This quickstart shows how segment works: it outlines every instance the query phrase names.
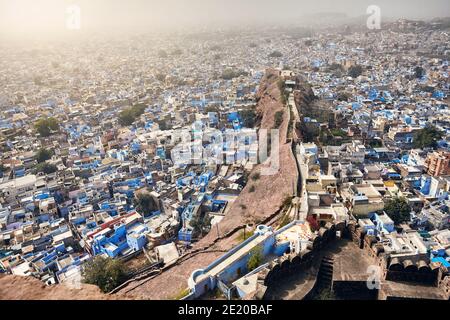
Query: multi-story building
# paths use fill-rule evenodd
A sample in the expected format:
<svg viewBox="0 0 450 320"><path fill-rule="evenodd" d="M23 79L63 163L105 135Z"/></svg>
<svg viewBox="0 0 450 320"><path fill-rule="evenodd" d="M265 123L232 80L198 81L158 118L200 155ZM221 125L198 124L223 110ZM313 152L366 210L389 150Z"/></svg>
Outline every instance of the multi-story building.
<svg viewBox="0 0 450 320"><path fill-rule="evenodd" d="M425 163L429 175L435 176L450 175L450 152L446 151L435 151L427 156Z"/></svg>

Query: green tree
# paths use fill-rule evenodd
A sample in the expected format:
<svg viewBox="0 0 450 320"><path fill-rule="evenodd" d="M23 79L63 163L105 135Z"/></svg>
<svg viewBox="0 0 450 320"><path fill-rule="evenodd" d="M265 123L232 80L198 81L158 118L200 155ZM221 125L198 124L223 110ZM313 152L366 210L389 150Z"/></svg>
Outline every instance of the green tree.
<svg viewBox="0 0 450 320"><path fill-rule="evenodd" d="M169 126L167 122L168 121L162 120L157 121L155 122L159 125L159 129L163 131L166 130L170 129L169 128Z"/></svg>
<svg viewBox="0 0 450 320"><path fill-rule="evenodd" d="M283 204L282 202L283 207L287 207L286 208L292 205L292 203L293 197L290 195L285 195L285 198L283 200Z"/></svg>
<svg viewBox="0 0 450 320"><path fill-rule="evenodd" d="M134 122L135 118L131 109L127 109L120 112L118 120L120 125L124 126L128 126L132 124Z"/></svg>
<svg viewBox="0 0 450 320"><path fill-rule="evenodd" d="M393 220L395 224L399 224L408 220L409 222L411 209L406 199L404 198L396 197L396 198L389 200L385 205L385 206L384 210L389 217Z"/></svg>
<svg viewBox="0 0 450 320"><path fill-rule="evenodd" d="M166 75L162 73L157 73L159 74L155 74L157 75L155 76L158 81L163 82L165 81L166 77Z"/></svg>
<svg viewBox="0 0 450 320"><path fill-rule="evenodd" d="M274 58L278 57L282 57L284 55L279 51L274 51L270 53L269 56L269 57Z"/></svg>
<svg viewBox="0 0 450 320"><path fill-rule="evenodd" d="M36 173L42 172L45 174L49 174L53 173L57 171L57 167L55 165L44 162L37 164L33 171Z"/></svg>
<svg viewBox="0 0 450 320"><path fill-rule="evenodd" d="M214 112L219 113L220 111L219 107L215 106L208 106L205 108L205 112L207 113L210 112Z"/></svg>
<svg viewBox="0 0 450 320"><path fill-rule="evenodd" d="M328 289L324 289L319 293L318 294L315 300L337 300L336 296L335 296L334 292Z"/></svg>
<svg viewBox="0 0 450 320"><path fill-rule="evenodd" d="M134 116L135 117L137 118L138 117L145 113L145 110L147 106L144 104L136 104L138 105L134 105L131 109Z"/></svg>
<svg viewBox="0 0 450 320"><path fill-rule="evenodd" d="M262 248L260 246L256 246L258 247L253 248L250 253L250 257L247 263L247 268L249 272L259 267L262 262L263 258Z"/></svg>
<svg viewBox="0 0 450 320"><path fill-rule="evenodd" d="M193 233L196 234L200 234L201 237L203 237L203 234L208 233L211 227L211 225L212 217L207 214L203 216L199 215L193 218L189 223L190 225L193 229Z"/></svg>
<svg viewBox="0 0 450 320"><path fill-rule="evenodd" d="M105 258L101 256L97 256L88 262L83 266L82 271L83 282L86 283L96 285L105 293L109 292L127 280L127 269L122 261L115 259L109 258Z"/></svg>
<svg viewBox="0 0 450 320"><path fill-rule="evenodd" d="M242 121L244 127L249 128L253 128L256 124L257 115L255 110L253 109L247 109L245 110L239 111L239 116Z"/></svg>
<svg viewBox="0 0 450 320"><path fill-rule="evenodd" d="M346 137L348 134L344 130L337 128L333 129L331 129L330 132L333 136L344 137Z"/></svg>
<svg viewBox="0 0 450 320"><path fill-rule="evenodd" d="M415 77L417 78L421 78L425 75L425 71L423 67L417 66L416 66L414 70Z"/></svg>
<svg viewBox="0 0 450 320"><path fill-rule="evenodd" d="M148 193L140 193L134 198L133 203L137 211L142 214L146 217L147 216L152 212L156 211L158 207L156 201L152 195Z"/></svg>
<svg viewBox="0 0 450 320"><path fill-rule="evenodd" d="M145 112L145 110L146 106L141 104L134 106L130 108L124 109L126 110L121 111L118 117L119 124L123 126L128 126L132 124L137 118Z"/></svg>
<svg viewBox="0 0 450 320"><path fill-rule="evenodd" d="M277 111L275 114L274 121L275 119L274 128L276 128L276 129L280 127L283 121L283 117L284 113L283 111Z"/></svg>
<svg viewBox="0 0 450 320"><path fill-rule="evenodd" d="M368 141L370 142L369 143L370 147L375 148L384 146L383 145L383 141L380 139L372 139Z"/></svg>
<svg viewBox="0 0 450 320"><path fill-rule="evenodd" d="M75 177L79 177L83 179L84 180L86 180L93 175L93 173L91 169L86 169L82 170L78 169L79 170L74 170L74 173Z"/></svg>
<svg viewBox="0 0 450 320"><path fill-rule="evenodd" d="M338 63L334 63L332 64L327 67L327 71L330 72L340 71L341 73L343 70L343 66L340 64Z"/></svg>
<svg viewBox="0 0 450 320"><path fill-rule="evenodd" d="M229 68L223 71L221 75L221 78L225 80L230 80L234 78L236 78L242 75L245 76L249 74L246 71L242 70L236 70Z"/></svg>
<svg viewBox="0 0 450 320"><path fill-rule="evenodd" d="M52 150L44 149L46 148L42 148L37 151L36 158L37 162L40 163L45 162L45 161L50 159L53 155L53 151Z"/></svg>
<svg viewBox="0 0 450 320"><path fill-rule="evenodd" d="M348 102L350 99L350 94L345 92L339 92L337 95L337 100L340 101L344 101Z"/></svg>
<svg viewBox="0 0 450 320"><path fill-rule="evenodd" d="M363 70L362 66L358 65L353 65L355 66L351 66L348 71L348 75L352 77L352 78L356 78L361 75Z"/></svg>
<svg viewBox="0 0 450 320"><path fill-rule="evenodd" d="M261 176L259 172L255 172L251 177L252 180L255 181L259 180Z"/></svg>
<svg viewBox="0 0 450 320"><path fill-rule="evenodd" d="M288 101L289 94L286 90L286 86L284 81L281 78L277 83L279 90L280 90L281 98L283 105L287 105L286 104Z"/></svg>
<svg viewBox="0 0 450 320"><path fill-rule="evenodd" d="M437 143L441 138L442 140L443 133L435 127L431 125L427 125L426 127L422 129L415 132L413 139L413 144L414 148L419 148L421 149L427 147L435 148L437 147Z"/></svg>
<svg viewBox="0 0 450 320"><path fill-rule="evenodd" d="M35 128L39 134L43 137L47 137L51 135L53 131L57 131L59 129L59 125L57 120L55 118L51 117L49 118L42 118L38 120L35 124Z"/></svg>

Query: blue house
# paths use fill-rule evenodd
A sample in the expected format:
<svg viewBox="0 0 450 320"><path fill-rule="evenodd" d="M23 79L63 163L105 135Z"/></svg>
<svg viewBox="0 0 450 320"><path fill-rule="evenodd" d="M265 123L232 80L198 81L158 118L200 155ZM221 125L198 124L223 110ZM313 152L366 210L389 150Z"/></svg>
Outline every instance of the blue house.
<svg viewBox="0 0 450 320"><path fill-rule="evenodd" d="M131 228L128 232L126 237L128 246L134 251L139 251L144 248L147 242L146 234L148 231L148 227L145 225L139 224L137 224Z"/></svg>
<svg viewBox="0 0 450 320"><path fill-rule="evenodd" d="M379 232L388 233L394 232L395 230L395 225L392 219L386 214L380 214L374 213L372 220L374 224Z"/></svg>
<svg viewBox="0 0 450 320"><path fill-rule="evenodd" d="M264 261L260 264L262 265L269 259L282 256L288 252L294 251L298 253L307 247L311 242L312 233L308 224L301 221L294 221L275 232L270 226L260 225L256 228L254 235L232 249L209 265L205 268L196 270L192 273L188 281L189 288L193 297L199 297L205 293L216 288L225 289L227 296L230 294L228 289L234 281L249 273L247 265L250 258L256 251L260 252ZM296 236L291 235L296 234Z"/></svg>
<svg viewBox="0 0 450 320"><path fill-rule="evenodd" d="M117 257L120 253L129 247L126 236L126 225L118 225L120 226L115 226L113 230L106 230L102 233L94 237L93 241L92 248L93 255L96 255L106 253L109 257L113 258ZM111 236L107 234L112 233Z"/></svg>
<svg viewBox="0 0 450 320"><path fill-rule="evenodd" d="M192 238L192 230L187 228L182 228L178 233L178 240L186 242L191 242Z"/></svg>

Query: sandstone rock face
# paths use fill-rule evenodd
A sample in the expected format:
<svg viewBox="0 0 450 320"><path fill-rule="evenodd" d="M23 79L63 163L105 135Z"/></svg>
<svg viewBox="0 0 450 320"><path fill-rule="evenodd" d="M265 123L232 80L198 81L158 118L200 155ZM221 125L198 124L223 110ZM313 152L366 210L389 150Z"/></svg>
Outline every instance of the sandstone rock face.
<svg viewBox="0 0 450 320"><path fill-rule="evenodd" d="M66 285L60 284L48 286L36 278L0 274L0 300L112 300L125 299L125 297L121 295L109 295L102 293L100 289L94 285L82 284L79 289L70 288Z"/></svg>

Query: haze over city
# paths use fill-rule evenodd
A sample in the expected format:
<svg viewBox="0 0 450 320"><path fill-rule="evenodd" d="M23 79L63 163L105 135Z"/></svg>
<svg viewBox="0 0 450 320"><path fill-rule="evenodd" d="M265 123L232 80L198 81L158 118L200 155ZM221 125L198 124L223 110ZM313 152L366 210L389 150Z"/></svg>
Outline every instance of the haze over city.
<svg viewBox="0 0 450 320"><path fill-rule="evenodd" d="M0 33L4 35L48 35L65 32L66 8L72 4L81 7L82 31L87 32L102 31L111 33L129 31L148 32L166 30L181 30L189 31L189 28L203 28L234 27L258 25L306 25L324 17L326 22L337 18L365 16L368 5L379 5L383 19L398 18L425 19L450 16L450 8L448 0L429 0L424 7L421 0L344 0L340 1L328 0L282 0L278 1L264 0L168 0L164 1L150 0L132 0L126 1L114 0L0 0Z"/></svg>

